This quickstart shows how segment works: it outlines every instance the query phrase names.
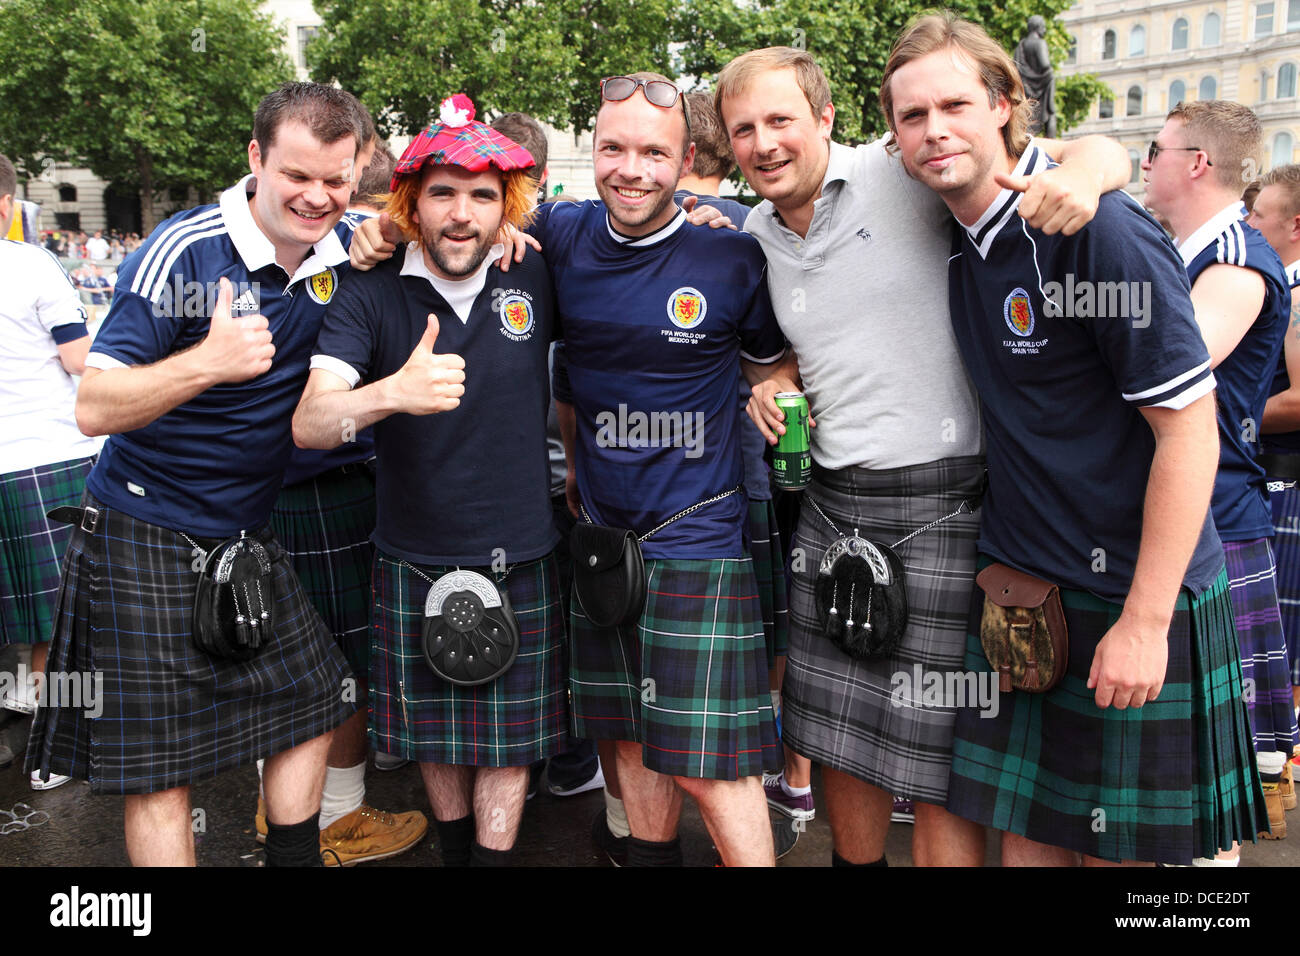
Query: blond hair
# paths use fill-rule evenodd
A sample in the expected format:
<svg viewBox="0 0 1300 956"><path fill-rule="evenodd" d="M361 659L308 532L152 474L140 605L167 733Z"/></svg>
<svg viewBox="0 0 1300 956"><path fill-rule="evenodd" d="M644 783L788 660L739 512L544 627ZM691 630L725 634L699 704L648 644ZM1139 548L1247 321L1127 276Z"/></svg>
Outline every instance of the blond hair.
<svg viewBox="0 0 1300 956"><path fill-rule="evenodd" d="M1258 182L1261 188L1271 186L1277 186L1281 187L1286 199L1286 217L1300 215L1300 165L1288 164L1272 168Z"/></svg>
<svg viewBox="0 0 1300 956"><path fill-rule="evenodd" d="M803 50L782 46L752 50L731 60L717 76L714 98L714 108L725 130L723 103L727 97L739 95L746 91L757 75L773 70L792 69L798 84L809 104L813 118L818 118L831 100L831 92L826 76L810 54Z"/></svg>
<svg viewBox="0 0 1300 956"><path fill-rule="evenodd" d="M1258 155L1262 137L1262 128L1258 118L1252 110L1242 104L1221 100L1201 100L1181 103L1167 114L1167 120L1178 119L1184 123L1189 146L1193 145L1206 152L1220 185L1234 189L1240 184L1242 169L1258 165Z"/></svg>
<svg viewBox="0 0 1300 956"><path fill-rule="evenodd" d="M1014 61L978 24L962 19L949 11L914 17L893 46L882 77L879 95L881 108L891 131L888 147L896 148L896 128L893 113L892 76L903 66L939 50L951 48L964 54L976 69L987 92L991 108L996 108L1000 99L1005 99L1010 107L1010 117L1002 129L1003 141L1008 155L1015 159L1022 155L1030 139L1029 126L1035 101L1027 98Z"/></svg>

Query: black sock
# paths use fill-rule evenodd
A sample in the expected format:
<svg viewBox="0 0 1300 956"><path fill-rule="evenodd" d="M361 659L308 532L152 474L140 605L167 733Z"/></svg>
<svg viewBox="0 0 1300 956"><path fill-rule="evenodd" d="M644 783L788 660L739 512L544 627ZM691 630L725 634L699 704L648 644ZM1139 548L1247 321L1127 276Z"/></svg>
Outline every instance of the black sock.
<svg viewBox="0 0 1300 956"><path fill-rule="evenodd" d="M319 867L323 865L320 856L319 812L299 823L290 825L278 825L267 819L268 832L266 842L266 867Z"/></svg>
<svg viewBox="0 0 1300 956"><path fill-rule="evenodd" d="M513 854L513 848L509 850L494 850L481 846L475 839L471 851L470 866L506 867L511 865Z"/></svg>
<svg viewBox="0 0 1300 956"><path fill-rule="evenodd" d="M832 867L888 867L887 859L883 854L877 861L859 864L849 862L841 857L833 850L832 853Z"/></svg>
<svg viewBox="0 0 1300 956"><path fill-rule="evenodd" d="M680 838L665 842L644 841L629 835L627 845L627 867L683 867L683 859Z"/></svg>
<svg viewBox="0 0 1300 956"><path fill-rule="evenodd" d="M435 821L444 867L465 867L471 864L471 848L474 841L474 822L472 814L459 819L450 821Z"/></svg>

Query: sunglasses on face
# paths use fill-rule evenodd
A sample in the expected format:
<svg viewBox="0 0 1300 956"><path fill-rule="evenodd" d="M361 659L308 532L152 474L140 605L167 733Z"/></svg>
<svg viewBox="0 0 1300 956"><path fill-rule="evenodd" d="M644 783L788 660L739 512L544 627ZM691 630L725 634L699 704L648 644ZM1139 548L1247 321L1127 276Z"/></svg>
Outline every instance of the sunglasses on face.
<svg viewBox="0 0 1300 956"><path fill-rule="evenodd" d="M665 109L672 109L680 96L682 100L683 112L688 133L690 133L690 119L684 96L673 83L661 80L648 80L625 76L614 76L601 79L601 94L604 101L617 102L627 100L639 89L643 87L646 100L653 105Z"/></svg>
<svg viewBox="0 0 1300 956"><path fill-rule="evenodd" d="M1154 139L1149 146L1147 159L1149 163L1153 163L1158 155L1162 151L1194 151L1198 152L1202 151L1202 147L1160 147ZM1207 155L1206 166L1213 166Z"/></svg>

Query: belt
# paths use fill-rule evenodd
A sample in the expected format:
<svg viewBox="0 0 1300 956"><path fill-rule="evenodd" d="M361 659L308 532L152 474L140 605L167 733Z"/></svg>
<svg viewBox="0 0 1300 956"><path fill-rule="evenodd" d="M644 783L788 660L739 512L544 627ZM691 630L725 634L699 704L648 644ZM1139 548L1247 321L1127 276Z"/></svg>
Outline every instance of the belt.
<svg viewBox="0 0 1300 956"><path fill-rule="evenodd" d="M1267 477L1285 479L1295 481L1300 481L1300 454L1288 454L1262 453L1256 457L1255 462L1263 468Z"/></svg>

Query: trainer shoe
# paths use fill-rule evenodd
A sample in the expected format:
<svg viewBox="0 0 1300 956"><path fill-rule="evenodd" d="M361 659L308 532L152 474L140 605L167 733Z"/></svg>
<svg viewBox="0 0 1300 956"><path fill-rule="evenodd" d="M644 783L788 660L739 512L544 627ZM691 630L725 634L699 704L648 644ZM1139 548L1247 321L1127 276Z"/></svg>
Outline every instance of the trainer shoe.
<svg viewBox="0 0 1300 956"><path fill-rule="evenodd" d="M322 855L326 866L350 866L358 863L385 859L398 855L414 847L426 835L428 823L426 818L419 810L396 814L378 810L364 804L358 809L336 821L320 833L321 852L332 851L331 855Z"/></svg>
<svg viewBox="0 0 1300 956"><path fill-rule="evenodd" d="M804 828L797 823L779 816L770 820L772 829L775 855L775 859L779 860L790 853L794 848L799 838L800 831Z"/></svg>
<svg viewBox="0 0 1300 956"><path fill-rule="evenodd" d="M559 785L551 783L548 776L547 790L553 795L560 797L568 797L603 788L605 784L605 780L602 769L598 764L595 774L586 781L567 789Z"/></svg>
<svg viewBox="0 0 1300 956"><path fill-rule="evenodd" d="M54 789L63 785L70 781L70 776L56 773L51 773L48 782L41 779L39 770L35 770L31 772L30 781L31 790L41 791Z"/></svg>
<svg viewBox="0 0 1300 956"><path fill-rule="evenodd" d="M1294 810L1297 805L1297 798L1293 781L1295 765L1293 760L1288 760L1284 767L1280 783L1281 802L1285 810Z"/></svg>
<svg viewBox="0 0 1300 956"><path fill-rule="evenodd" d="M764 772L762 779L763 786L768 806L796 820L811 821L815 816L815 808L811 791L800 796L790 796L783 786L784 775L782 771L777 773Z"/></svg>
<svg viewBox="0 0 1300 956"><path fill-rule="evenodd" d="M36 680L34 675L29 675L23 684L6 689L0 697L0 708L27 715L31 715L35 713L37 707Z"/></svg>
<svg viewBox="0 0 1300 956"><path fill-rule="evenodd" d="M1260 832L1258 836L1264 839L1277 840L1285 838L1287 834L1287 830L1279 782L1262 782L1262 786L1269 824L1271 832Z"/></svg>
<svg viewBox="0 0 1300 956"><path fill-rule="evenodd" d="M615 837L609 829L606 814L606 810L603 806L593 818L591 832L593 843L609 860L614 867L626 867L628 837Z"/></svg>
<svg viewBox="0 0 1300 956"><path fill-rule="evenodd" d="M891 815L891 821L909 824L915 824L914 811L914 801L895 797L893 804L893 809Z"/></svg>
<svg viewBox="0 0 1300 956"><path fill-rule="evenodd" d="M375 766L377 770L386 772L398 770L410 763L409 759L401 757L397 755L379 752L375 752L374 757Z"/></svg>

